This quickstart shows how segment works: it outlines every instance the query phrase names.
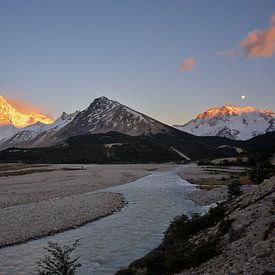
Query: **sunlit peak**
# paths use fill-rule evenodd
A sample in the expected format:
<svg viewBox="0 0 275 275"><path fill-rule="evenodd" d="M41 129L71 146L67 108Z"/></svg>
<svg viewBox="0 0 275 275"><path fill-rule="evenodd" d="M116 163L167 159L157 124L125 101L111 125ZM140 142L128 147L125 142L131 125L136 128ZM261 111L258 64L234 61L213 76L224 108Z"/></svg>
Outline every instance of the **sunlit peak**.
<svg viewBox="0 0 275 275"><path fill-rule="evenodd" d="M20 101L18 100L17 99L13 105L13 101L14 100L10 101L6 100L1 94L0 97L0 126L7 125L12 125L16 127L17 128L22 128L33 124L37 122L40 122L45 124L49 124L53 123L53 120L48 116L34 111L34 108L30 107L28 108L27 104L22 103L21 106L24 106L24 110L22 112L16 105L20 106ZM16 104L17 101L18 104Z"/></svg>

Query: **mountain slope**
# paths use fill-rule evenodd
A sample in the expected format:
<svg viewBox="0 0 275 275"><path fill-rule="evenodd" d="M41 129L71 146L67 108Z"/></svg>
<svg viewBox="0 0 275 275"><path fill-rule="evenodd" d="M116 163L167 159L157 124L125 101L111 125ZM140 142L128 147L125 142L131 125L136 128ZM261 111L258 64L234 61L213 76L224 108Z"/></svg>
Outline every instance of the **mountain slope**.
<svg viewBox="0 0 275 275"><path fill-rule="evenodd" d="M175 129L136 111L122 104L104 97L101 97L94 100L86 109L81 112L77 112L71 121L54 131L39 131L39 133L33 136L31 135L35 132L30 132L27 127L24 132L18 133L0 146L0 149L4 149L10 147L41 147L54 145L66 141L69 137L87 134L104 133L114 131L133 136L161 133L171 133L176 131Z"/></svg>
<svg viewBox="0 0 275 275"><path fill-rule="evenodd" d="M173 161L185 161L186 159L217 158L237 155L237 153L234 147L219 147L205 143L199 138L179 131L172 134L167 134L145 135L133 136L127 135L117 132L112 132L93 134L89 134L74 136L69 138L62 144L48 147L38 148L10 148L0 152L0 162L17 162L44 163L149 163L154 162L159 163ZM227 140L220 138L214 138L221 140Z"/></svg>
<svg viewBox="0 0 275 275"><path fill-rule="evenodd" d="M2 141L2 143L0 139L0 148L3 149L16 146L19 147L35 147L40 144L41 139L52 136L58 131L64 127L70 122L71 122L78 112L71 114L66 114L64 111L63 114L51 124L46 124L39 122L21 129L18 129L13 127L10 131ZM4 126L0 128L7 127L8 126Z"/></svg>
<svg viewBox="0 0 275 275"><path fill-rule="evenodd" d="M263 275L274 274L274 255L275 249L274 236L275 232L274 221L275 176L240 196L220 204L216 208L212 208L209 212L201 216L195 215L191 218L184 214L176 217L170 224L164 235L163 239L160 245L145 256L133 262L126 268L117 272L116 275L130 275L169 274L195 275L204 274L218 275L223 274L240 274Z"/></svg>
<svg viewBox="0 0 275 275"><path fill-rule="evenodd" d="M66 137L90 133L103 133L111 131L117 131L121 133L133 136L148 134L154 134L162 132L168 133L174 130L172 128L160 122L134 110L122 104L104 97L101 97L94 100L87 109L79 113L73 121L63 129L60 135Z"/></svg>
<svg viewBox="0 0 275 275"><path fill-rule="evenodd" d="M275 113L268 110L258 110L253 107L239 107L228 105L226 105L220 108L212 108L201 114L200 114L194 119L184 125L175 125L174 127L180 130L199 136L219 136L239 140L246 140L256 136L271 132L275 130Z"/></svg>
<svg viewBox="0 0 275 275"><path fill-rule="evenodd" d="M28 126L37 122L41 122L45 124L49 124L53 122L52 119L45 115L37 113L31 112L27 113L29 114L24 114L20 112L10 104L8 102L4 97L0 95L0 126L11 125L12 125L17 128L22 128Z"/></svg>

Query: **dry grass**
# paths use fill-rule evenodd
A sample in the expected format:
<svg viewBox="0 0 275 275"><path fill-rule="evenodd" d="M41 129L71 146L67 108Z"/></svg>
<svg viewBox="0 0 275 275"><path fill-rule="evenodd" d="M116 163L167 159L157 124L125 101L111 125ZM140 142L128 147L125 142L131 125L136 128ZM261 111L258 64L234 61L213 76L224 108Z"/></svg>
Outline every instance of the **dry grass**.
<svg viewBox="0 0 275 275"><path fill-rule="evenodd" d="M226 185L231 184L233 179L239 180L241 184L245 185L252 184L252 182L249 178L248 176L237 175L236 173L236 175L229 177L216 178L216 177L201 178L197 179L191 178L187 179L188 182L198 185L203 186L206 188L207 186L211 186L213 187L221 185Z"/></svg>

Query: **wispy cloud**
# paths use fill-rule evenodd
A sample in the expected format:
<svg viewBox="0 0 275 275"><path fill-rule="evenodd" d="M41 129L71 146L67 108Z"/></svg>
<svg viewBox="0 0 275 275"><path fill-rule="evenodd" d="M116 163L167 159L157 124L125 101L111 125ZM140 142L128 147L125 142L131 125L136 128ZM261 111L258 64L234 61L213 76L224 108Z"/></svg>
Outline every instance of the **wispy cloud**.
<svg viewBox="0 0 275 275"><path fill-rule="evenodd" d="M194 58L188 58L184 60L182 64L181 64L177 70L179 72L186 72L192 70L193 68L196 63L196 62Z"/></svg>
<svg viewBox="0 0 275 275"><path fill-rule="evenodd" d="M275 26L272 26L264 30L256 30L248 33L246 38L240 42L240 46L243 50L246 56L246 57L253 58L258 58L263 57L268 58L275 54Z"/></svg>
<svg viewBox="0 0 275 275"><path fill-rule="evenodd" d="M248 58L268 58L272 57L275 53L275 15L273 14L270 19L271 26L265 29L259 30L254 30L248 33L245 39L242 40L239 44L239 48L236 50L224 51L218 52L218 55L223 56L229 57L240 56L244 56Z"/></svg>

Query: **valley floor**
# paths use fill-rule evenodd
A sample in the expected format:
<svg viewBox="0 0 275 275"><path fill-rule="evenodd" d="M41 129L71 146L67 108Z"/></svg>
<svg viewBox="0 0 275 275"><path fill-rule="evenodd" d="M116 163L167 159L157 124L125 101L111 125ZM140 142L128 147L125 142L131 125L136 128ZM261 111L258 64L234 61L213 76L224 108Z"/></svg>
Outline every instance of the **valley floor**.
<svg viewBox="0 0 275 275"><path fill-rule="evenodd" d="M0 164L0 247L18 243L48 235L78 226L113 213L123 207L124 203L124 199L120 194L114 193L90 193L92 192L112 186L124 184L130 182L147 175L152 171L163 171L171 169L176 166L172 164L108 165L33 165L11 164Z"/></svg>
<svg viewBox="0 0 275 275"><path fill-rule="evenodd" d="M0 164L0 247L19 243L79 226L86 223L113 213L124 206L124 199L120 194L103 192L98 191L109 187L134 181L149 174L153 171L164 171L179 167L178 172L182 178L200 187L188 196L197 204L206 205L225 200L227 196L226 184L231 181L232 175L235 177L245 170L237 167L210 168L205 166L198 166L194 164L184 165L169 164L105 165L46 165Z"/></svg>

